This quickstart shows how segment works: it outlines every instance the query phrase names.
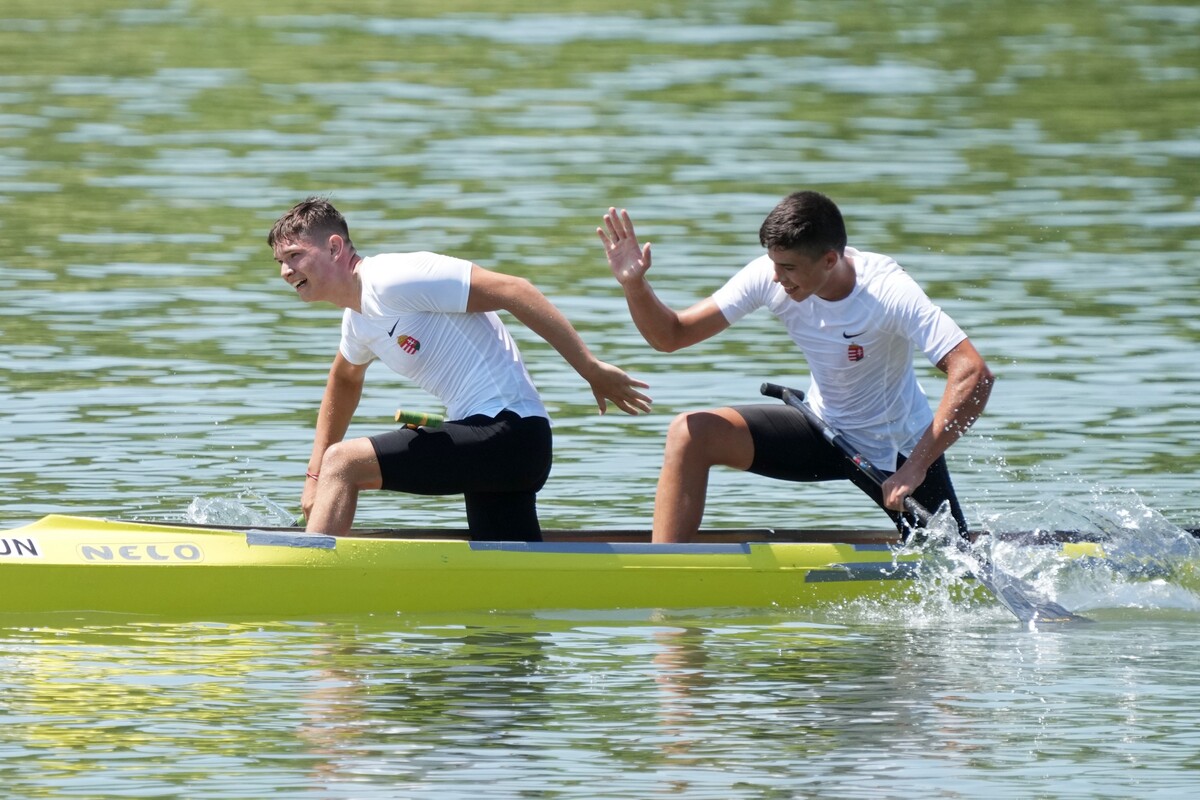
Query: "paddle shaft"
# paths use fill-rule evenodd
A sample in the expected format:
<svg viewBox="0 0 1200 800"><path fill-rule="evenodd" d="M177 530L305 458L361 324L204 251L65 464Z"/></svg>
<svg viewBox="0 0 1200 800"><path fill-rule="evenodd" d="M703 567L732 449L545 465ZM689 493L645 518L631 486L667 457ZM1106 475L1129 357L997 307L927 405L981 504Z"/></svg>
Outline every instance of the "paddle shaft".
<svg viewBox="0 0 1200 800"><path fill-rule="evenodd" d="M805 402L803 392L771 383L763 383L759 389L763 395L780 399L803 414L808 422L819 431L826 440L837 448L866 476L877 486L882 487L889 476L858 452L844 435L826 422ZM933 515L913 497L907 496L903 500L905 510L912 514L921 525L927 525Z"/></svg>

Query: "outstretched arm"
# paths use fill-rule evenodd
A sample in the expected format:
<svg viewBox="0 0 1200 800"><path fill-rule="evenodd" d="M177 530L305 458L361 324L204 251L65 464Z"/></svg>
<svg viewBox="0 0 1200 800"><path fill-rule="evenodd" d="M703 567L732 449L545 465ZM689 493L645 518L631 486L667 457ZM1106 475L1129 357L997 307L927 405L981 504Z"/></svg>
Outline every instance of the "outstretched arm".
<svg viewBox="0 0 1200 800"><path fill-rule="evenodd" d="M330 369L317 421L312 452L307 469L307 476L319 476L324 453L332 445L342 441L361 398L367 368L370 364L356 365L344 358L339 351ZM317 482L314 477L306 477L301 503L302 511L306 518L310 516L316 496Z"/></svg>
<svg viewBox="0 0 1200 800"><path fill-rule="evenodd" d="M937 365L948 377L942 398L935 412L933 422L923 435L904 464L883 484L883 495L886 507L898 511L903 510L903 498L910 495L924 482L928 467L967 431L983 412L996 379L970 340L962 340Z"/></svg>
<svg viewBox="0 0 1200 800"><path fill-rule="evenodd" d="M673 311L658 298L646 277L651 265L651 244L640 246L628 212L610 208L604 218L605 228L597 228L597 234L603 243L611 271L623 290L632 319L648 344L660 351L671 352L707 339L728 327L729 323L711 298L702 301L682 312Z"/></svg>
<svg viewBox="0 0 1200 800"><path fill-rule="evenodd" d="M491 271L473 264L471 272L471 285L466 311L473 312L505 310L546 341L589 383L601 413L606 413L608 400L629 415L650 412L651 399L637 389L649 387L647 383L634 379L617 367L596 359L566 317L527 279Z"/></svg>

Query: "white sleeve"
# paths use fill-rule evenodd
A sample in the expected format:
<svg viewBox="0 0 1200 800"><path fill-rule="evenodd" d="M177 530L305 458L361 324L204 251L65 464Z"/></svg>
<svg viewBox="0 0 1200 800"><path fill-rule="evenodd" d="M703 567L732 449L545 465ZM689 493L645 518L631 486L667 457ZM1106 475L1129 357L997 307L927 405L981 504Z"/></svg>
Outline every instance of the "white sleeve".
<svg viewBox="0 0 1200 800"><path fill-rule="evenodd" d="M956 346L968 337L956 322L937 305L932 302L916 282L905 272L900 272L901 277L892 284L896 289L896 319L905 335L923 352L930 362L935 365Z"/></svg>
<svg viewBox="0 0 1200 800"><path fill-rule="evenodd" d="M341 340L339 348L341 355L353 364L360 365L368 363L375 358L374 353L357 337L350 310L348 309L344 312L341 326Z"/></svg>
<svg viewBox="0 0 1200 800"><path fill-rule="evenodd" d="M772 295L779 286L772 280L774 268L768 257L764 255L750 262L731 278L711 297L731 325L756 309L771 305Z"/></svg>

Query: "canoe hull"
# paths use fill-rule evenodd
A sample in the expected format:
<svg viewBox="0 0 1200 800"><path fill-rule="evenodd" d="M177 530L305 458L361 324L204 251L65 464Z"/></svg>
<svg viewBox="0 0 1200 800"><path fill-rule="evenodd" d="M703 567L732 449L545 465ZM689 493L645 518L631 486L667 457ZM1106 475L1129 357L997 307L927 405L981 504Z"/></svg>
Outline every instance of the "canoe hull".
<svg viewBox="0 0 1200 800"><path fill-rule="evenodd" d="M334 614L561 609L752 607L791 608L901 595L911 584L916 555L896 556L887 545L835 543L730 543L674 546L631 543L474 543L460 540L327 537L293 533L220 530L49 515L33 525L0 533L0 613L95 612L198 618L245 616L292 618Z"/></svg>

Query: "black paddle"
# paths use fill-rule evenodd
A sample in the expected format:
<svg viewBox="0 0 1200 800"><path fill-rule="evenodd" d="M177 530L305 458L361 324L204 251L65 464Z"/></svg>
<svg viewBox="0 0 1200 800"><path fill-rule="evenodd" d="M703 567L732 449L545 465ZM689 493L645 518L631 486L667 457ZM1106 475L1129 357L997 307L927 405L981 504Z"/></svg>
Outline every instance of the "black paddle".
<svg viewBox="0 0 1200 800"><path fill-rule="evenodd" d="M1057 603L1031 600L1027 595L1028 587L1016 577L1007 575L999 570L988 560L981 560L972 553L966 538L955 537L956 545L971 569L972 576L991 593L1024 624L1040 622L1076 622L1089 620L1071 612ZM764 382L759 389L763 395L780 399L803 414L810 423L856 467L876 485L881 487L888 476L857 451L843 434L828 424L805 402L803 392L774 384ZM907 495L904 499L904 509L914 516L922 526L927 526L933 515L913 497Z"/></svg>

